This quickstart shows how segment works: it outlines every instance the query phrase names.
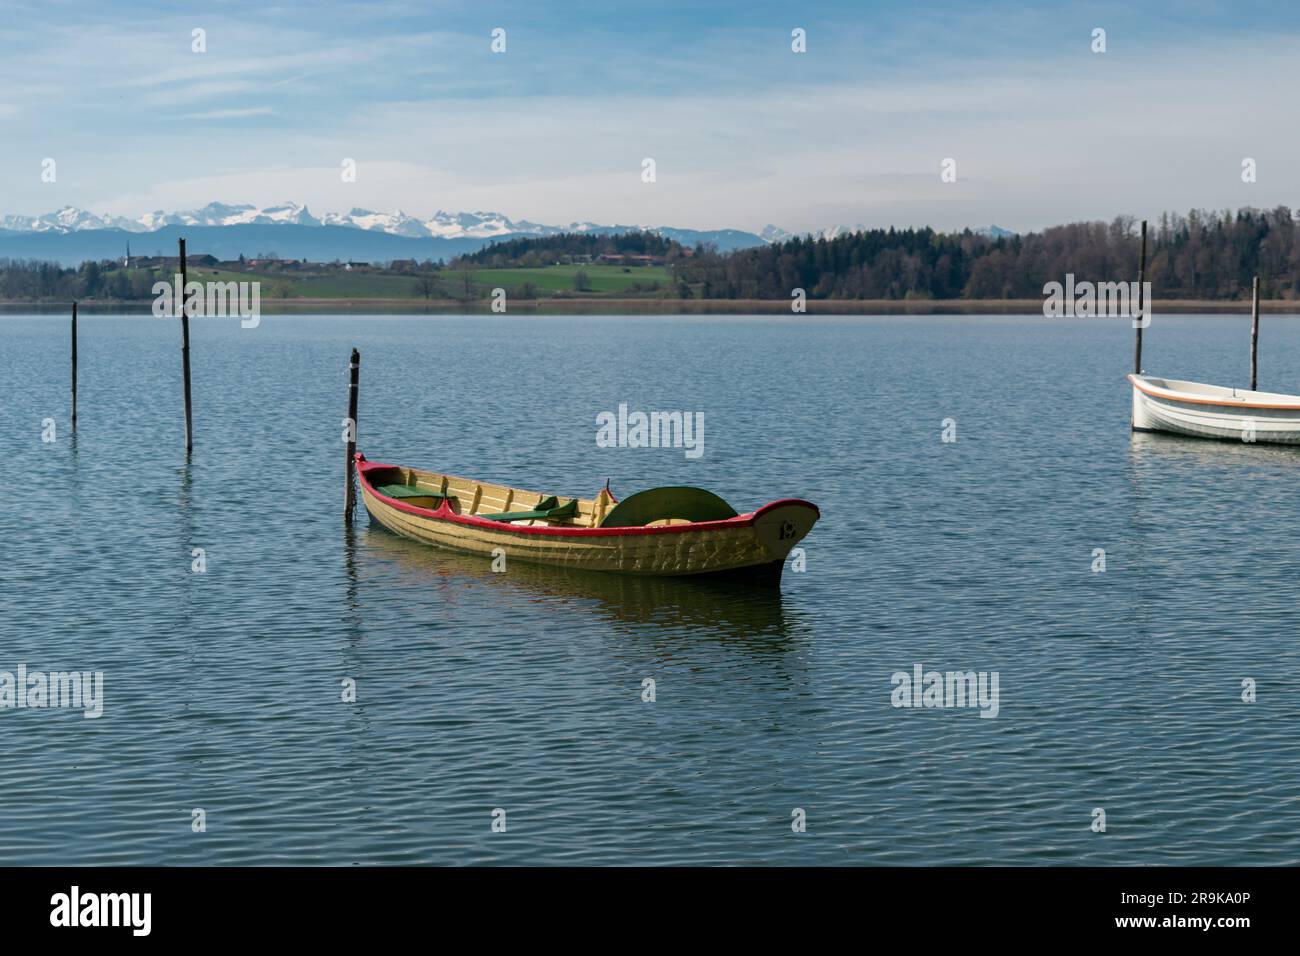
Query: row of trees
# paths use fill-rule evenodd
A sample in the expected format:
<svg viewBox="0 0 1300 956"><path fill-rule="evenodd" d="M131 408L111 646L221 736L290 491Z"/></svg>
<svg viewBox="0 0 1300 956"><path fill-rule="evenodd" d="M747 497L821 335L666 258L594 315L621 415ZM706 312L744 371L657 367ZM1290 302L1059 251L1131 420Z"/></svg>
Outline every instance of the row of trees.
<svg viewBox="0 0 1300 956"><path fill-rule="evenodd" d="M78 299L142 300L152 298L153 276L147 271L127 272L123 270L103 270L98 262L84 262L79 268L64 268L52 263L0 259L0 300L33 301L64 301Z"/></svg>
<svg viewBox="0 0 1300 956"><path fill-rule="evenodd" d="M673 263L675 277L702 298L788 298L794 288L803 288L810 297L846 299L967 298L972 299L1041 298L1043 285L1073 272L1077 281L1122 281L1136 279L1140 242L1136 219L1125 215L1107 223L1074 223L1020 236L995 238L966 231L946 234L927 229L874 229L827 239L796 238L782 243L723 255L704 248ZM1167 298L1230 299L1249 293L1253 275L1260 275L1263 296L1300 299L1300 222L1286 206L1271 210L1193 211L1184 215L1166 213L1148 227L1148 275L1154 295Z"/></svg>

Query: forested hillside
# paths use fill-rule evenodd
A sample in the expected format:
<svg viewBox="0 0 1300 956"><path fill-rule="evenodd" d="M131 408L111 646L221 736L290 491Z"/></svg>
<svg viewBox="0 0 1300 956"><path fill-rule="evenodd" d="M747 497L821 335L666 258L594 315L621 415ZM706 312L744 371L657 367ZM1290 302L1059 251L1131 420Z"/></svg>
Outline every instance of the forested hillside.
<svg viewBox="0 0 1300 956"><path fill-rule="evenodd" d="M1138 226L1132 217L1120 217L1109 223L1074 223L1011 238L991 238L968 231L946 234L927 229L876 229L842 235L830 240L799 238L779 244L722 255L702 251L675 264L675 275L703 298L789 298L792 289L804 288L810 298L871 299L938 298L996 299L1041 297L1044 284L1073 272L1077 280L1112 281L1136 279L1139 254ZM1297 221L1286 206L1269 211L1252 210L1165 214L1149 224L1147 276L1157 297L1224 300L1249 292L1253 274L1261 275L1262 294L1271 298L1300 298L1300 244Z"/></svg>

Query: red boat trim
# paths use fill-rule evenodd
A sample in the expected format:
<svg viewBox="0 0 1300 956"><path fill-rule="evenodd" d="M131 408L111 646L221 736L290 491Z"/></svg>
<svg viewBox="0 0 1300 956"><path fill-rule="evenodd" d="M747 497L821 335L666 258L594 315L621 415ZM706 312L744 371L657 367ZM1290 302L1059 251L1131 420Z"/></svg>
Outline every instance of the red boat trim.
<svg viewBox="0 0 1300 956"><path fill-rule="evenodd" d="M751 526L761 516L777 508L794 505L809 508L820 519L820 511L814 504L802 499L787 498L774 501L752 512L724 520L652 527L582 528L539 526L518 526L481 516L455 514L447 500L436 509L420 508L379 493L369 481L367 471L402 467L366 461L359 451L355 456L359 479L364 489L390 507L422 518L439 520L491 530L526 535L544 535L558 537L593 537L702 532Z"/></svg>
<svg viewBox="0 0 1300 956"><path fill-rule="evenodd" d="M1255 403L1240 401L1226 401L1187 397L1173 389L1162 389L1139 382L1134 374L1130 373L1125 376L1138 390L1152 397L1169 401L1190 404L1210 405L1230 409L1263 409L1300 411L1300 404L1277 404Z"/></svg>

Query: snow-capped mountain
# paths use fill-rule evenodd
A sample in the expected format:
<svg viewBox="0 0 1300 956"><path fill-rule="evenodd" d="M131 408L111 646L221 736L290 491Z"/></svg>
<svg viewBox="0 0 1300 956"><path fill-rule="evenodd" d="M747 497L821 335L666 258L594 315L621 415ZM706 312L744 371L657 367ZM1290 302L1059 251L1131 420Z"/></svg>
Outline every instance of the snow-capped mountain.
<svg viewBox="0 0 1300 956"><path fill-rule="evenodd" d="M58 211L37 217L18 215L0 215L0 229L15 232L48 232L63 233L88 229L124 228L125 221L121 221L114 217L103 217L72 207L66 207Z"/></svg>
<svg viewBox="0 0 1300 956"><path fill-rule="evenodd" d="M729 229L711 230L572 222L562 227L511 219L494 211L454 212L438 211L428 218L356 208L344 213L313 214L306 206L291 202L264 207L213 202L199 209L174 212L159 210L134 218L97 214L69 206L44 216L0 215L0 258L54 261L71 266L87 260L120 257L129 250L136 255L165 255L178 238L189 236L191 250L229 259L272 251L281 257L328 261L346 259L383 262L395 259L440 260L475 250L500 239L548 236L566 232L615 234L638 230L650 231L687 246L706 245L726 252L763 245L763 239L751 233Z"/></svg>
<svg viewBox="0 0 1300 956"><path fill-rule="evenodd" d="M865 230L869 228L861 224L851 227L843 225L838 225L801 233L794 233L773 225L769 224L758 235L768 244L776 244L798 238L824 239L829 240L839 236Z"/></svg>
<svg viewBox="0 0 1300 956"><path fill-rule="evenodd" d="M497 212L483 211L453 213L440 210L425 220L398 210L384 213L356 207L346 213L327 213L318 218L304 205L286 202L267 207L213 202L199 209L173 212L158 210L133 218L99 215L70 206L39 217L15 215L0 216L0 229L15 232L51 232L64 233L103 229L117 229L139 233L152 232L167 226L228 226L254 224L334 225L415 238L491 238L509 235L549 235L569 231L606 231L645 228L632 226L603 226L588 222L557 226L512 220Z"/></svg>
<svg viewBox="0 0 1300 956"><path fill-rule="evenodd" d="M353 207L347 214L327 213L320 221L326 225L337 225L377 231L409 237L486 238L527 232L540 233L549 228L521 222L517 224L499 213L480 211L465 213L450 213L440 210L429 219L419 219L399 210L388 213Z"/></svg>
<svg viewBox="0 0 1300 956"><path fill-rule="evenodd" d="M34 217L15 215L0 216L0 229L16 232L52 232L63 233L107 229L119 229L130 232L151 232L169 225L205 226L256 223L286 223L308 225L322 224L304 207L290 202L260 209L250 205L232 205L214 202L198 210L169 213L159 210L145 214L135 219L115 216L103 216L70 206L42 216Z"/></svg>

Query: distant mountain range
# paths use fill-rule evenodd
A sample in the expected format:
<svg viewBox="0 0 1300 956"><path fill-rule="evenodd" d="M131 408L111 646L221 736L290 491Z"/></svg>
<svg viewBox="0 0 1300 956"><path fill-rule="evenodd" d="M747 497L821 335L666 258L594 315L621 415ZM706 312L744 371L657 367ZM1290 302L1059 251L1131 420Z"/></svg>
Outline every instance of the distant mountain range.
<svg viewBox="0 0 1300 956"><path fill-rule="evenodd" d="M504 216L493 212L448 213L440 210L428 219L422 220L400 211L385 213L356 208L345 214L330 213L318 218L305 206L290 202L265 207L215 202L196 210L172 212L157 210L134 219L117 216L102 216L70 206L39 217L0 215L0 230L16 232L71 232L112 229L135 233L150 233L170 225L214 227L256 225L343 226L413 238L493 238L509 235L544 235L567 231L600 231L608 229L591 223L574 223L567 227L546 226L523 221L515 222Z"/></svg>
<svg viewBox="0 0 1300 956"><path fill-rule="evenodd" d="M156 211L134 218L100 215L70 206L42 216L0 215L0 259L38 259L72 266L91 259L113 259L125 255L128 245L133 255L175 255L177 237L185 236L190 254L212 254L224 260L265 254L316 261L351 260L382 262L394 259L444 260L502 239L579 232L614 234L639 230L650 231L689 246L706 242L725 252L782 241L795 235L770 225L759 234L732 229L706 230L576 222L560 227L512 219L495 212L438 212L424 220L399 211L385 213L356 208L344 214L328 213L318 218L303 205L287 202L265 207L214 202L196 210L172 212ZM812 235L829 238L854 229L840 225ZM981 233L1011 235L995 226Z"/></svg>

